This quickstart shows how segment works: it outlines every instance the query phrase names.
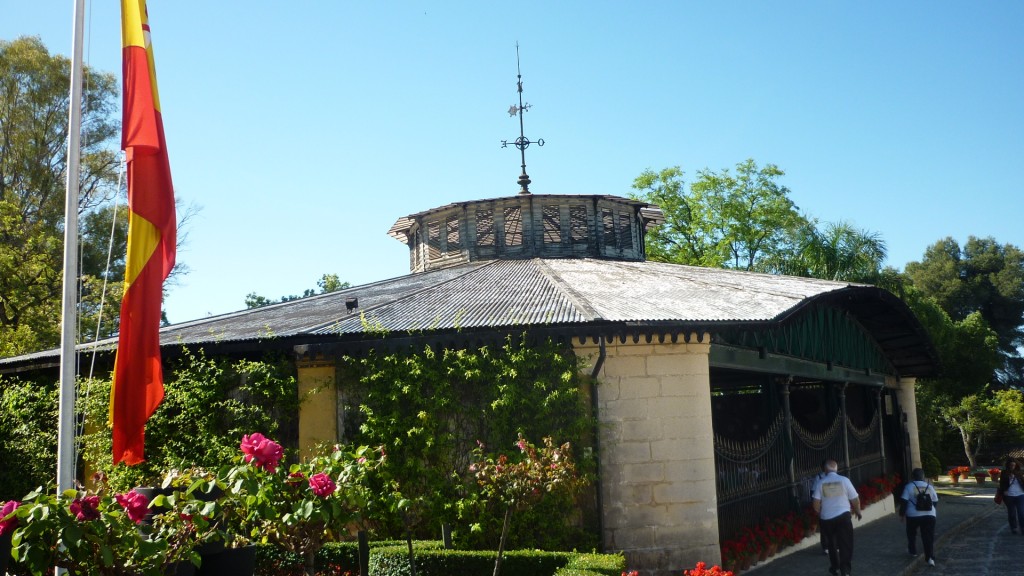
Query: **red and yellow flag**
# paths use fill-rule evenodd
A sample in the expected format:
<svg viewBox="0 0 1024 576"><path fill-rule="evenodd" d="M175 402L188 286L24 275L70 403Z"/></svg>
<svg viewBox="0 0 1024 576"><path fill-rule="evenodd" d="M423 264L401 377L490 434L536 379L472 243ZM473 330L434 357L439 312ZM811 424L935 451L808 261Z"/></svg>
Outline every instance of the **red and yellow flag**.
<svg viewBox="0 0 1024 576"><path fill-rule="evenodd" d="M122 0L123 94L122 147L126 152L129 219L125 287L121 310L119 337L110 402L110 418L113 430L113 461L132 465L143 461L144 425L164 397L159 339L163 283L175 263L176 221L173 190L164 134L145 0Z"/></svg>

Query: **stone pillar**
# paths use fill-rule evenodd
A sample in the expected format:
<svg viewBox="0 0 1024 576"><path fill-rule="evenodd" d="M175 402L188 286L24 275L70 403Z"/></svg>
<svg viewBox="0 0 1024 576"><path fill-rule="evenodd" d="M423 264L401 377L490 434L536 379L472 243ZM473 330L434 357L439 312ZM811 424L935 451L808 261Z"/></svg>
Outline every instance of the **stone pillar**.
<svg viewBox="0 0 1024 576"><path fill-rule="evenodd" d="M916 408L916 378L900 378L897 393L897 397L901 408L906 417L905 428L909 438L909 443L911 456L912 466L917 468L922 466L919 438L919 432Z"/></svg>
<svg viewBox="0 0 1024 576"><path fill-rule="evenodd" d="M600 439L599 472L601 478L603 543L606 550L624 552L629 570L640 570L645 575L676 576L699 561L720 564L709 367L709 347L707 336L701 344L693 334L689 343L656 343L620 343L616 340L606 345L606 357L598 374L597 403ZM597 345L576 346L577 354L593 363L599 356Z"/></svg>
<svg viewBox="0 0 1024 576"><path fill-rule="evenodd" d="M337 390L335 383L335 365L333 360L315 359L303 359L297 361L298 391L300 402L298 431L300 456L305 457L310 455L314 447L321 443L332 443L338 441Z"/></svg>

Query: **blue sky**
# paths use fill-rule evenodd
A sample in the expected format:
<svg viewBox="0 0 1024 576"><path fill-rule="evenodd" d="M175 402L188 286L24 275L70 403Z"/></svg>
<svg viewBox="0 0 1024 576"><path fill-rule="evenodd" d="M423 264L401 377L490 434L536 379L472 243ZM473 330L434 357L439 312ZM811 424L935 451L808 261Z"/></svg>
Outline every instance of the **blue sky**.
<svg viewBox="0 0 1024 576"><path fill-rule="evenodd" d="M250 291L273 299L312 288L325 272L357 285L408 273L408 250L385 233L397 218L451 202L516 194L519 152L499 145L518 136L518 122L506 113L516 95L516 46L519 42L525 100L534 106L525 116L526 137L547 142L526 152L533 193L629 195L634 178L644 170L680 165L690 181L698 170L731 168L748 158L782 167L792 198L806 215L880 233L889 246L888 264L901 269L941 237L986 236L1024 248L1022 169L1024 162L1024 1L843 2L689 2L410 2L149 0L149 11L171 164L177 196L202 208L187 230L188 242L177 257L192 270L171 288L165 307L172 323L242 309ZM38 34L53 53L70 54L73 0L0 0L0 39ZM91 67L120 75L119 2L87 2L86 60Z"/></svg>

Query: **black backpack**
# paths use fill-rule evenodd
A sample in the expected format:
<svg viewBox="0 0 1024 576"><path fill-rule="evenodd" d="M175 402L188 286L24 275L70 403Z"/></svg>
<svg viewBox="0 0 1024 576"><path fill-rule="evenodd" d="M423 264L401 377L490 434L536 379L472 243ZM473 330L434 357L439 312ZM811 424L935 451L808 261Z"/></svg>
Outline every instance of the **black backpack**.
<svg viewBox="0 0 1024 576"><path fill-rule="evenodd" d="M916 510L924 512L931 511L933 508L933 502L927 488L927 486L923 493L920 488L915 483L915 489L917 492L914 504Z"/></svg>

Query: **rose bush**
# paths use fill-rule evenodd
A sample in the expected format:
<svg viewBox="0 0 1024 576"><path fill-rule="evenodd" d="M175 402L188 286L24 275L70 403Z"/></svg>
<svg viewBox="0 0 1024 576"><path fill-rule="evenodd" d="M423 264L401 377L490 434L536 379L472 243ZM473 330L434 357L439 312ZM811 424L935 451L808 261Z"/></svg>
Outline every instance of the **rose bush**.
<svg viewBox="0 0 1024 576"><path fill-rule="evenodd" d="M504 454L496 456L484 454L484 444L479 442L473 453L475 461L468 467L485 497L497 500L506 506L493 576L499 576L510 521L513 511L556 491L576 492L586 483L586 479L579 474L572 457L569 442L557 446L549 436L544 438L540 447L531 444L520 433L515 444L521 454L515 461Z"/></svg>
<svg viewBox="0 0 1024 576"><path fill-rule="evenodd" d="M168 565L192 560L192 549L201 539L200 524L196 524L173 499L165 499L160 503L173 506L171 510L159 516L152 526L144 524L149 504L147 497L134 491L111 495L101 482L96 492L71 489L59 494L44 491L40 488L28 494L11 516L18 521L12 540L12 555L34 574L45 574L55 566L66 569L72 576L123 576L131 575L152 576L163 575Z"/></svg>
<svg viewBox="0 0 1024 576"><path fill-rule="evenodd" d="M285 453L280 445L258 433L243 436L236 464L222 471L221 477L227 493L217 504L226 521L228 531L237 537L260 542L272 542L304 558L306 574L315 573L314 556L325 542L338 540L347 533L352 523L358 519L367 498L363 488L366 475L376 467L383 457L382 452L363 447L347 453L340 445L319 447L314 456L302 463L280 466Z"/></svg>

